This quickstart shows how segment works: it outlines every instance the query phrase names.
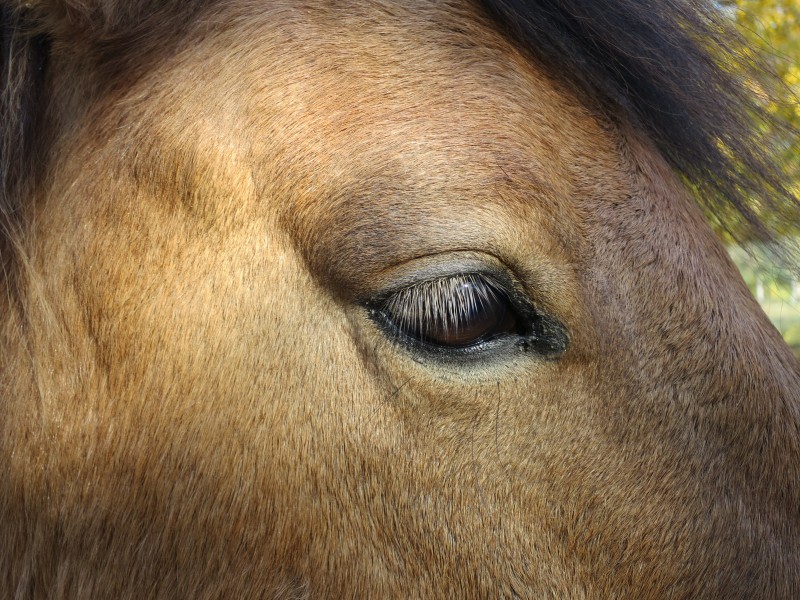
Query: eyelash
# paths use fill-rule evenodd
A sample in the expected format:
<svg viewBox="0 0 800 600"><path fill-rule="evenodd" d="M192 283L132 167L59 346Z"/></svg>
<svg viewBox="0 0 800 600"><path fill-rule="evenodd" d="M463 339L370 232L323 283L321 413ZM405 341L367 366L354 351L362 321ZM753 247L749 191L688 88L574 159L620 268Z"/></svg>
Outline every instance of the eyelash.
<svg viewBox="0 0 800 600"><path fill-rule="evenodd" d="M415 343L451 350L472 348L490 340L511 335L523 335L519 312L509 298L509 294L501 283L484 274L466 273L430 280L406 287L389 294L379 304L378 311L400 336Z"/></svg>

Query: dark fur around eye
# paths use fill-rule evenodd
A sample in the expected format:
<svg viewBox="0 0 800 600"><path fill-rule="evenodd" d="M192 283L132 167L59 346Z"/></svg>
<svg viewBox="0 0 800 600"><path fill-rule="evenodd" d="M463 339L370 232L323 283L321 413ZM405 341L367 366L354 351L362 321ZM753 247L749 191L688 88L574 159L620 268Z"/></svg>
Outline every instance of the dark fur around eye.
<svg viewBox="0 0 800 600"><path fill-rule="evenodd" d="M370 315L387 336L416 354L448 360L460 357L478 360L489 352L499 357L513 351L530 352L543 357L556 358L565 352L569 342L566 328L556 319L536 309L524 293L509 280L492 274L472 272L448 275L411 284L383 294L365 303Z"/></svg>

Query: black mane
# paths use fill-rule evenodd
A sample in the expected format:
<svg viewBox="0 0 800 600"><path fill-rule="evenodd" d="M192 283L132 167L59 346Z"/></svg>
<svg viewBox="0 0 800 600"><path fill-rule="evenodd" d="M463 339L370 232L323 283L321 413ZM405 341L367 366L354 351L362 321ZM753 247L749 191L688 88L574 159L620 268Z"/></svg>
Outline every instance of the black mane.
<svg viewBox="0 0 800 600"><path fill-rule="evenodd" d="M607 111L645 130L677 172L697 194L713 220L739 237L769 239L789 221L800 223L800 201L790 188L791 182L775 163L776 147L799 134L768 111L766 98L776 97L781 81L739 35L729 15L713 0L478 0L502 30L553 72L590 97L596 98ZM742 221L742 216L746 229L734 226Z"/></svg>

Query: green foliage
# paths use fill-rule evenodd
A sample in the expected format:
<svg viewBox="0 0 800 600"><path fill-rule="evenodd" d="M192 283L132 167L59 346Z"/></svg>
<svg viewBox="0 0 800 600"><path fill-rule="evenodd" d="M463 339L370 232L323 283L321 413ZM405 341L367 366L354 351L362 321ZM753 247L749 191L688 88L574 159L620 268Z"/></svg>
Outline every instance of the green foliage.
<svg viewBox="0 0 800 600"><path fill-rule="evenodd" d="M766 50L767 62L783 83L783 88L775 91L777 96L772 99L769 106L772 113L779 116L791 125L795 133L800 130L800 57L800 3L796 0L737 0L736 19L747 37L755 46ZM800 183L800 140L796 134L792 139L785 139L781 158L788 172Z"/></svg>
<svg viewBox="0 0 800 600"><path fill-rule="evenodd" d="M771 56L769 62L785 83L789 91L800 92L800 4L794 0L737 0L736 19L750 41L758 47L767 49ZM795 98L794 102L781 105L776 107L785 117L793 121L795 125L800 125L800 109Z"/></svg>
<svg viewBox="0 0 800 600"><path fill-rule="evenodd" d="M790 188L800 198L800 0L718 0L719 4L737 24L753 52L745 49L745 56L762 65L771 76L747 83L755 93L764 100L764 105L775 120L768 122L758 119L764 139L771 142L776 168L783 172ZM795 205L789 202L785 211L779 197L774 205L763 209L753 201L750 208L780 237L797 235L800 230L800 216ZM729 214L709 214L709 219L725 242L753 240L753 233L732 208Z"/></svg>
<svg viewBox="0 0 800 600"><path fill-rule="evenodd" d="M727 3L733 17L750 44L761 51L767 65L777 76L778 87L769 91L757 89L768 103L768 111L777 118L776 124L766 131L768 139L775 140L777 166L785 172L796 193L800 195L800 90L800 0L732 0ZM730 245L729 250L746 282L771 319L800 359L800 269L791 263L799 255L784 250L800 247L800 218L784 218L784 222L769 223L783 239L783 247L752 242L745 247ZM733 241L728 232L720 232L724 240ZM788 256L791 260L788 265L784 259Z"/></svg>

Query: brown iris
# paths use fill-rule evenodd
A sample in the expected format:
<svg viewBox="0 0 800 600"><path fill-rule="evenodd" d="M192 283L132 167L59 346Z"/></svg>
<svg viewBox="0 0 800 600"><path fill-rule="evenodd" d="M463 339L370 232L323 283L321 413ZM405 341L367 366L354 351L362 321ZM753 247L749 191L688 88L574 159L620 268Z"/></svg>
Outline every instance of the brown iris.
<svg viewBox="0 0 800 600"><path fill-rule="evenodd" d="M385 303L384 310L389 319L407 336L433 345L449 347L467 347L505 334L516 333L518 329L517 319L507 296L500 285L482 275L474 274L462 274L424 282L396 291Z"/></svg>

